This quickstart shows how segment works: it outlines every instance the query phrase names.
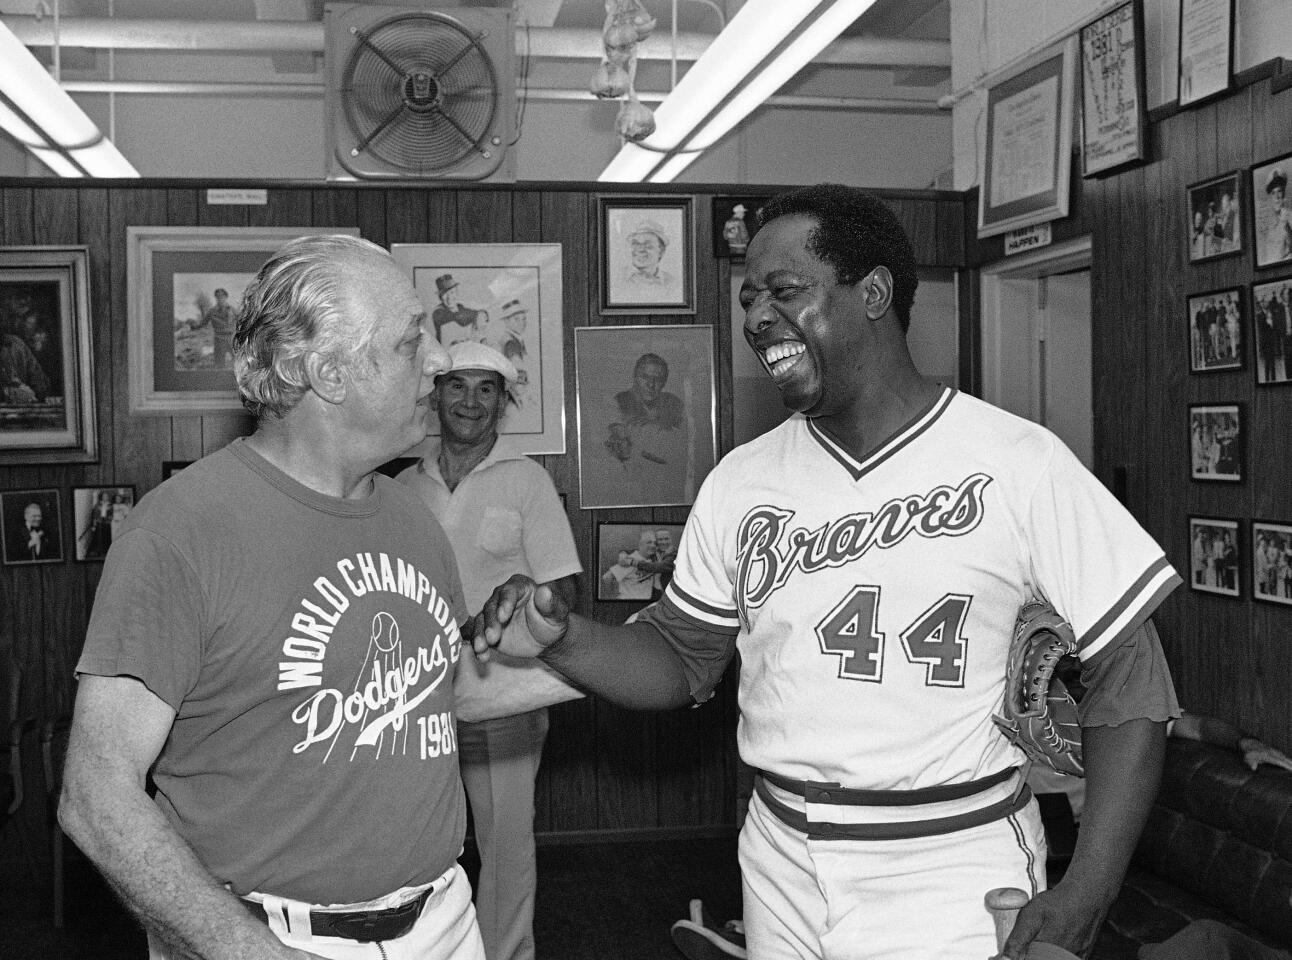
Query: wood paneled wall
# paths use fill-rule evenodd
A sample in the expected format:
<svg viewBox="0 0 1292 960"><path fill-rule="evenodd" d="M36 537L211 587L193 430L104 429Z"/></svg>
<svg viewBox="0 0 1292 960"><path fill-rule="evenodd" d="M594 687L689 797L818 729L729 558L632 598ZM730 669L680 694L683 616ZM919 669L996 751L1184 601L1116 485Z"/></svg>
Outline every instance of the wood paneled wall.
<svg viewBox="0 0 1292 960"><path fill-rule="evenodd" d="M251 429L244 416L139 417L128 414L126 355L126 225L354 226L373 242L560 242L563 247L567 411L574 409L573 327L600 323L676 323L679 317L603 318L597 312L596 194L589 185L518 185L513 188L430 189L412 186L268 185L266 206L207 206L204 182L67 185L56 181L0 180L0 245L85 244L90 252L93 342L101 456L93 465L0 467L0 490L57 487L63 496L64 555L72 556L70 489L79 484L135 484L139 497L160 482L163 460L195 460ZM537 829L565 835L611 831L723 829L734 822L735 690L727 682L705 707L662 714L635 714L587 700L555 708L538 793ZM0 671L21 676L16 715L27 722L22 745L29 801L20 815L35 847L44 828L38 743L41 724L70 712L74 685L72 676L102 564L69 562L53 565L2 568L0 582L9 596L1 611L9 629L0 633ZM737 189L690 188L696 210L698 314L691 320L716 326L721 453L732 445L729 265L711 256L711 196L724 192L757 193L744 184ZM922 265L960 268L965 262L965 203L961 195L902 191L886 194L913 238ZM567 455L540 458L568 499L570 518L585 567L594 572L596 521L681 522L686 508L579 511L574 417L567 415ZM625 616L623 606L592 603L594 575L583 576L583 612L609 620ZM0 856L12 856L13 837L6 832Z"/></svg>
<svg viewBox="0 0 1292 960"><path fill-rule="evenodd" d="M1240 521L1241 599L1180 588L1167 599L1156 618L1183 708L1225 718L1283 750L1292 750L1292 608L1251 600L1252 553L1250 520L1292 521L1292 385L1257 386L1249 284L1292 275L1292 268L1255 270L1248 168L1292 151L1292 91L1275 93L1266 68L1237 79L1236 89L1225 97L1193 109L1155 111L1150 126L1150 162L1106 179L1074 180L1074 215L1054 225L1054 242L1091 234L1096 472L1111 489L1117 469L1126 470L1128 506L1161 544L1186 581L1190 567L1188 516L1228 518ZM1246 306L1243 370L1190 374L1186 296L1230 286L1243 287ZM1243 253L1196 264L1188 264L1187 186L1235 170L1243 173ZM1192 481L1187 410L1189 404L1242 403L1247 451L1244 480L1241 484ZM970 253L982 263L1001 257L999 237Z"/></svg>

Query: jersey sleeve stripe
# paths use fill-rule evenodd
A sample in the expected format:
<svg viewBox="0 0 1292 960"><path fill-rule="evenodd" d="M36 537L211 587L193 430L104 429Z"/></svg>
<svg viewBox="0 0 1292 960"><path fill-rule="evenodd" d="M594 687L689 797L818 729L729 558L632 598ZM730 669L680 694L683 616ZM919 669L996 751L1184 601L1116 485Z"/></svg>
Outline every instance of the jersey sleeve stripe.
<svg viewBox="0 0 1292 960"><path fill-rule="evenodd" d="M1140 576L1114 605L1078 639L1079 656L1083 663L1090 664L1101 651L1114 648L1149 617L1167 595L1183 582L1164 556L1160 558Z"/></svg>
<svg viewBox="0 0 1292 960"><path fill-rule="evenodd" d="M682 590L673 581L666 589L661 601L677 615L685 620L719 633L733 635L739 632L740 624L737 612L734 608L720 608L699 600Z"/></svg>

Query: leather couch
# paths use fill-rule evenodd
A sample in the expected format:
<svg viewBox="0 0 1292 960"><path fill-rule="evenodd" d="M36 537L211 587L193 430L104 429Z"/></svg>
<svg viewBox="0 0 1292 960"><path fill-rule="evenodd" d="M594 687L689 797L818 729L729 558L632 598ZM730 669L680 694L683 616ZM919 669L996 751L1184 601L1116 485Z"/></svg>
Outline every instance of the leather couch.
<svg viewBox="0 0 1292 960"><path fill-rule="evenodd" d="M1211 919L1223 922L1265 945L1292 951L1292 772L1265 766L1252 773L1236 752L1192 740L1169 739L1162 785L1126 879L1092 953L1091 960L1134 960L1141 944L1165 941L1193 920Z"/></svg>

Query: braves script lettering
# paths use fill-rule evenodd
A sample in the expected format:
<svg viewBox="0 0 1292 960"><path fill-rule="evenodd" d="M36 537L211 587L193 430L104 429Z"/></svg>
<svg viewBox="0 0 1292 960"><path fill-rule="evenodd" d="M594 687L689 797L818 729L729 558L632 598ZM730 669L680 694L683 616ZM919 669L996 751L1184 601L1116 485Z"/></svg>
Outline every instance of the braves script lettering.
<svg viewBox="0 0 1292 960"><path fill-rule="evenodd" d="M983 517L983 490L991 481L991 477L977 472L964 479L957 487L941 485L923 495L915 494L889 501L876 510L848 514L813 530L789 526L796 512L767 504L753 508L742 521L737 534L737 591L742 619L749 623L747 611L759 606L797 570L808 574L857 560L872 548L885 549L893 547L911 533L928 538L963 535L977 527Z"/></svg>

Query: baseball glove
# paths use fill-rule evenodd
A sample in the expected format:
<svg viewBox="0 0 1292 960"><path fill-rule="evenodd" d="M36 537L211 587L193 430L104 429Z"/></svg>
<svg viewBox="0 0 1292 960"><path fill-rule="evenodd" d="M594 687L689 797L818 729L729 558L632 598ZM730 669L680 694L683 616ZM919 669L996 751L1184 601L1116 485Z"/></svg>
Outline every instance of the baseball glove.
<svg viewBox="0 0 1292 960"><path fill-rule="evenodd" d="M1024 751L1031 760L1044 762L1061 774L1083 776L1081 733L1075 700L1055 671L1062 657L1075 652L1077 644L1072 627L1047 603L1033 600L1023 607L1016 622L1008 658L1005 688L1001 713L992 718L1003 734Z"/></svg>

